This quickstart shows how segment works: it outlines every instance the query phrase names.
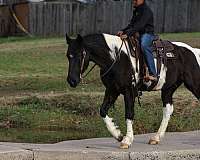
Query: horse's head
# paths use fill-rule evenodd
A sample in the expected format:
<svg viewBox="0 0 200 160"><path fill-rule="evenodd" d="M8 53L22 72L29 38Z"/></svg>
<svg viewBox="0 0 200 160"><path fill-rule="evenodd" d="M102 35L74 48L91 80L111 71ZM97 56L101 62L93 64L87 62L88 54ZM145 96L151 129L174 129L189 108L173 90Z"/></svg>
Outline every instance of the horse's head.
<svg viewBox="0 0 200 160"><path fill-rule="evenodd" d="M89 57L87 53L86 49L84 45L84 43L83 36L82 38L79 34L76 39L71 39L66 33L66 40L68 45L67 56L69 62L68 75L67 80L71 87L76 87L80 82L81 76L87 68L89 64Z"/></svg>

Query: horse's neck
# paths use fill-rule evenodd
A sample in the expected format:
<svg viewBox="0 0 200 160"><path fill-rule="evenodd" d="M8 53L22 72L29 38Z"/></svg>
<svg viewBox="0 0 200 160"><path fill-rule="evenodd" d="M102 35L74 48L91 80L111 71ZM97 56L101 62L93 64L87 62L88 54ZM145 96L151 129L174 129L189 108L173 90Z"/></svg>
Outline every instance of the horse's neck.
<svg viewBox="0 0 200 160"><path fill-rule="evenodd" d="M101 67L99 68L108 68L108 66L110 66L113 62L113 60L111 56L110 55L109 47L108 49L104 44L96 42L96 43L88 41L86 46L86 50L88 50L90 59L92 61L99 66Z"/></svg>
<svg viewBox="0 0 200 160"><path fill-rule="evenodd" d="M96 50L97 51L90 52L90 61L91 61L98 65L100 68L105 69L112 65L113 62L109 56L110 55L108 55L104 52L99 52Z"/></svg>
<svg viewBox="0 0 200 160"><path fill-rule="evenodd" d="M122 42L120 38L119 37L107 34L98 34L100 35L95 35L89 36L84 40L86 40L86 44L90 54L90 60L91 60L102 68L109 68L112 64L115 60L116 61L119 54L125 54L129 56L128 53L128 52L130 53L129 47L127 41L126 43L125 41L126 45L124 43L122 47Z"/></svg>

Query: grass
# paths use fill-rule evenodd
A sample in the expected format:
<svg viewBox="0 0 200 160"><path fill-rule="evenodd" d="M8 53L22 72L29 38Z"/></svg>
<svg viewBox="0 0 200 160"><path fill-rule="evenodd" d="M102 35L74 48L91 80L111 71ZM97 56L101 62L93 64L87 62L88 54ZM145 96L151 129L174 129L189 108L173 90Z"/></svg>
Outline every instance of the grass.
<svg viewBox="0 0 200 160"><path fill-rule="evenodd" d="M36 96L25 98L15 103L7 105L8 104L1 105L0 116L0 132L1 130L0 139L2 141L7 141L24 142L51 143L64 140L90 138L97 137L105 137L110 136L99 114L99 108L103 98L103 94L99 93L85 93L83 94L70 92L61 96L51 97L49 96L40 98ZM187 131L200 129L200 106L196 99L187 91L183 88L180 88L174 96L175 102L175 111L169 124L168 131ZM137 134L155 132L159 127L162 117L162 101L161 103L159 92L154 92L152 93L145 93L142 99L142 104L141 108L136 102L135 110L134 133ZM124 115L124 109L123 98L120 96L114 108L111 108L109 115L114 118L115 122L120 126L124 134L126 129Z"/></svg>
<svg viewBox="0 0 200 160"><path fill-rule="evenodd" d="M0 41L0 85L0 89L10 91L14 90L20 91L25 90L40 91L61 90L66 89L64 90L69 90L69 86L66 85L67 69L67 60L65 54L67 48L64 40L60 38L41 39L37 38L32 40L29 38L18 37L20 38L13 38L7 39L1 38ZM87 90L87 87L82 86L83 90ZM87 80L91 80L91 76L89 76ZM80 90L80 87L76 90Z"/></svg>
<svg viewBox="0 0 200 160"><path fill-rule="evenodd" d="M86 84L81 85L75 89L70 88L66 82L67 70L67 60L65 56L65 52L67 48L64 38L50 38L46 39L42 38L16 37L9 37L7 38L0 38L0 118L0 141L30 142L45 143L49 143L72 139L80 139L85 138L110 136L98 112L103 99L104 88L99 80L92 83L88 83L100 75L97 67L85 80ZM186 131L200 129L200 105L194 97L182 87L177 92L174 97L175 103L175 111L169 124L168 131ZM162 101L161 103L159 92L144 93L142 101L142 108L136 104L135 110L134 131L135 134L154 132L158 129L162 118ZM200 33L185 33L181 34L162 34L161 38L176 41L181 41L186 42L194 47L200 47ZM120 96L114 108L110 109L110 114L115 120L124 133L126 129L125 126L123 98Z"/></svg>
<svg viewBox="0 0 200 160"><path fill-rule="evenodd" d="M172 41L177 41L184 42L192 46L192 47L199 48L200 48L200 32L196 32L192 33L179 33L173 34L175 33L169 33L161 34L161 38L164 39Z"/></svg>

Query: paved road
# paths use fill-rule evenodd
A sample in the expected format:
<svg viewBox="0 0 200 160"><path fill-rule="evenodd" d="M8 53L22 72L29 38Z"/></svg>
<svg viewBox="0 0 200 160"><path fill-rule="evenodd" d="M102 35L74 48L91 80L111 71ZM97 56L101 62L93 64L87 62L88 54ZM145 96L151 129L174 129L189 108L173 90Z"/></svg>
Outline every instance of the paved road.
<svg viewBox="0 0 200 160"><path fill-rule="evenodd" d="M73 141L67 141L54 144L30 144L12 143L8 143L0 142L0 160L160 160L158 159L165 160L200 160L200 131L193 131L195 132L177 133L167 133L165 139L158 145L153 146L147 144L148 141L152 134L141 135L135 136L135 140L131 148L127 150L123 150L119 149L119 143L112 138L100 138L83 140Z"/></svg>

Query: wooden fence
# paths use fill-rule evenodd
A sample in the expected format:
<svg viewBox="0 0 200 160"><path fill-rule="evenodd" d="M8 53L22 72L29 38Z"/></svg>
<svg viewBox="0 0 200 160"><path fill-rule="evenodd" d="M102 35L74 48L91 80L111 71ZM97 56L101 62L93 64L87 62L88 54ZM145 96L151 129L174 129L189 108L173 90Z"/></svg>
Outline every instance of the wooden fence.
<svg viewBox="0 0 200 160"><path fill-rule="evenodd" d="M101 32L114 33L118 30L123 26L125 26L130 18L131 9L131 5L130 1L120 2L106 1L98 2L93 4L71 3L30 3L29 26L29 30L32 34L43 35L45 36L50 35L62 35L66 33L66 32L72 35L79 33L85 35L85 34Z"/></svg>
<svg viewBox="0 0 200 160"><path fill-rule="evenodd" d="M118 1L108 0L100 0L96 3L88 4L72 2L51 2L29 3L28 8L29 14L23 14L27 16L28 22L24 25L28 30L31 34L35 35L46 36L62 36L66 33L73 35L79 33L83 35L93 33L109 33L114 34L120 29L126 26L131 18L132 14L132 7L131 0ZM155 30L157 33L170 32L191 32L200 31L200 0L146 0L150 7L154 11L155 25ZM1 20L6 18L2 15L6 12L2 11L1 10L0 19Z"/></svg>
<svg viewBox="0 0 200 160"><path fill-rule="evenodd" d="M147 1L149 5L152 9L154 13L155 23L156 32L193 32L200 31L200 0L147 0Z"/></svg>

